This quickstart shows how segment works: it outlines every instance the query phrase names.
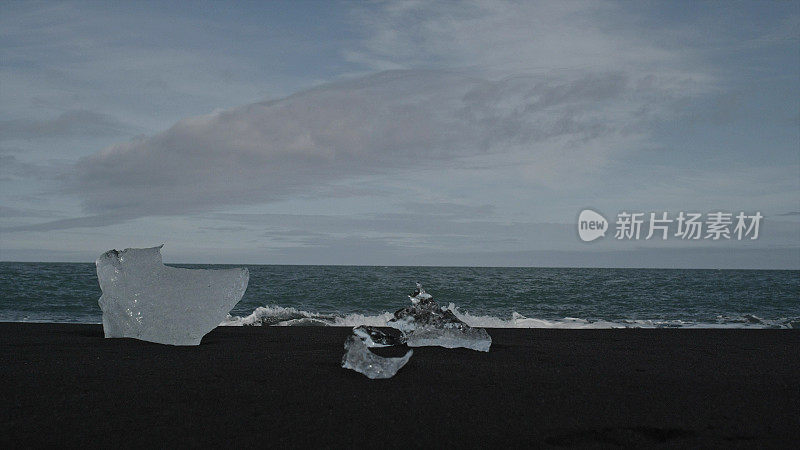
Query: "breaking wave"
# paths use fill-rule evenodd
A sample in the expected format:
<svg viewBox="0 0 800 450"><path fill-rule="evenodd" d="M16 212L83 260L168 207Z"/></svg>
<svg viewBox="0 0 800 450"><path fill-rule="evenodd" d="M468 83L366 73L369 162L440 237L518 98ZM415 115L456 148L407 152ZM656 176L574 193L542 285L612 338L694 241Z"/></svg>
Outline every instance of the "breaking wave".
<svg viewBox="0 0 800 450"><path fill-rule="evenodd" d="M219 325L224 326L342 326L353 327L361 325L374 326L385 326L387 321L393 317L392 313L387 312L379 315L348 314L344 315L314 313L295 309L291 307L269 306L256 308L250 315L243 317L229 315L227 320Z"/></svg>
<svg viewBox="0 0 800 450"><path fill-rule="evenodd" d="M458 318L472 327L493 328L548 328L581 329L636 328L749 328L800 329L800 317L772 319L764 319L753 315L731 316L718 315L714 321L663 320L659 319L645 320L638 319L594 320L567 317L558 319L540 319L526 317L516 312L512 313L510 318L506 319L489 315L473 315L458 309L452 302L445 309L452 311ZM393 312L385 312L375 315L353 314L328 314L309 312L290 307L272 306L265 306L257 308L247 316L230 316L219 325L224 326L338 326L353 327L362 325L373 326L386 326L387 321L393 317Z"/></svg>

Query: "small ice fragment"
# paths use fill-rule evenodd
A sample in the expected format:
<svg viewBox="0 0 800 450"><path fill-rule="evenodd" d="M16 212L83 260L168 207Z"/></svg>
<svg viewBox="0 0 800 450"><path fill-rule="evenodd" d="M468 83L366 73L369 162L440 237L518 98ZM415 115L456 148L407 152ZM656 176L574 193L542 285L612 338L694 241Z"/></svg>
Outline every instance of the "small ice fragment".
<svg viewBox="0 0 800 450"><path fill-rule="evenodd" d="M162 246L141 249L131 248L122 251L110 250L99 257L96 262L98 279L103 293L98 302L103 314L102 318L105 338L128 337L162 344L181 345L199 345L202 337L226 319L228 313L244 295L250 275L246 268L215 270L175 268L163 265L160 250Z"/></svg>
<svg viewBox="0 0 800 450"><path fill-rule="evenodd" d="M385 379L390 378L396 374L398 370L404 366L409 360L413 353L413 350L409 350L404 356L395 358L378 356L369 349L367 344L361 336L354 334L348 337L344 345L346 352L342 359L342 368L351 369L364 375L371 379Z"/></svg>
<svg viewBox="0 0 800 450"><path fill-rule="evenodd" d="M412 347L429 346L439 346L447 348L457 348L461 347L481 351L488 352L491 345L491 338L484 328L473 328L462 321L450 310L441 308L434 300L432 296L424 291L421 285L417 282L417 288L410 297L412 305L401 309L395 312L393 317L387 324L404 332L407 339L407 345Z"/></svg>
<svg viewBox="0 0 800 450"><path fill-rule="evenodd" d="M368 347L383 347L401 345L405 343L406 339L402 332L391 328L383 330L375 327L361 325L353 329L353 333L358 337L361 338Z"/></svg>
<svg viewBox="0 0 800 450"><path fill-rule="evenodd" d="M416 284L416 289L413 294L408 297L412 300L412 304L416 304L422 301L428 300L432 300L432 296L430 294L426 293L421 284L418 281Z"/></svg>

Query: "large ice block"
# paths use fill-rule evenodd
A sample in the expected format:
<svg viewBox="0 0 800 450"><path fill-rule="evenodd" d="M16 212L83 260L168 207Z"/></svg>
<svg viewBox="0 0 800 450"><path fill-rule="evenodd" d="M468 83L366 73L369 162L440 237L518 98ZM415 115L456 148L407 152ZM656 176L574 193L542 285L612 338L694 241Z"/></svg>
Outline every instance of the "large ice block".
<svg viewBox="0 0 800 450"><path fill-rule="evenodd" d="M164 266L160 251L162 246L141 249L131 248L122 251L112 250L106 252L96 260L98 278L102 293L98 303L103 313L102 318L105 337L128 337L162 344L181 345L198 345L202 337L226 319L228 313L244 295L249 279L249 271L245 268L214 270L177 268Z"/></svg>

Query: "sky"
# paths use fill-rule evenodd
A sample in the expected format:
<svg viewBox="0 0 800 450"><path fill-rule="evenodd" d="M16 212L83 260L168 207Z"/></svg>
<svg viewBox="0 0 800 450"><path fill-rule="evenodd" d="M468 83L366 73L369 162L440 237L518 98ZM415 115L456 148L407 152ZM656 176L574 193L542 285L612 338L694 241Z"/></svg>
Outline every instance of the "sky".
<svg viewBox="0 0 800 450"><path fill-rule="evenodd" d="M92 261L106 249L163 245L164 261L197 263L738 268L800 269L800 2L96 2L5 2L0 3L0 261ZM613 225L620 212L763 214L758 239L618 240L611 234L587 244L578 238L577 217L586 207L599 212Z"/></svg>

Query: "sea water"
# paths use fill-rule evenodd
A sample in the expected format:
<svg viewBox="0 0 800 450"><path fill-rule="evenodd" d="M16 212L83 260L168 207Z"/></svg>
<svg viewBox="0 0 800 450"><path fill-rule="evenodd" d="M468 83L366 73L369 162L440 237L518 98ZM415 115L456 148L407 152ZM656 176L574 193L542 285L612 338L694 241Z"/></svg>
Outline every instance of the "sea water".
<svg viewBox="0 0 800 450"><path fill-rule="evenodd" d="M384 325L396 310L407 305L416 282L422 283L439 304L448 308L469 325L478 327L565 328L668 327L800 328L800 271L645 269L418 267L240 265L250 269L250 283L244 296L223 325L328 326ZM101 323L101 314L97 299L101 296L94 263L26 263L0 262L0 321ZM223 268L235 266L167 264L186 268Z"/></svg>

